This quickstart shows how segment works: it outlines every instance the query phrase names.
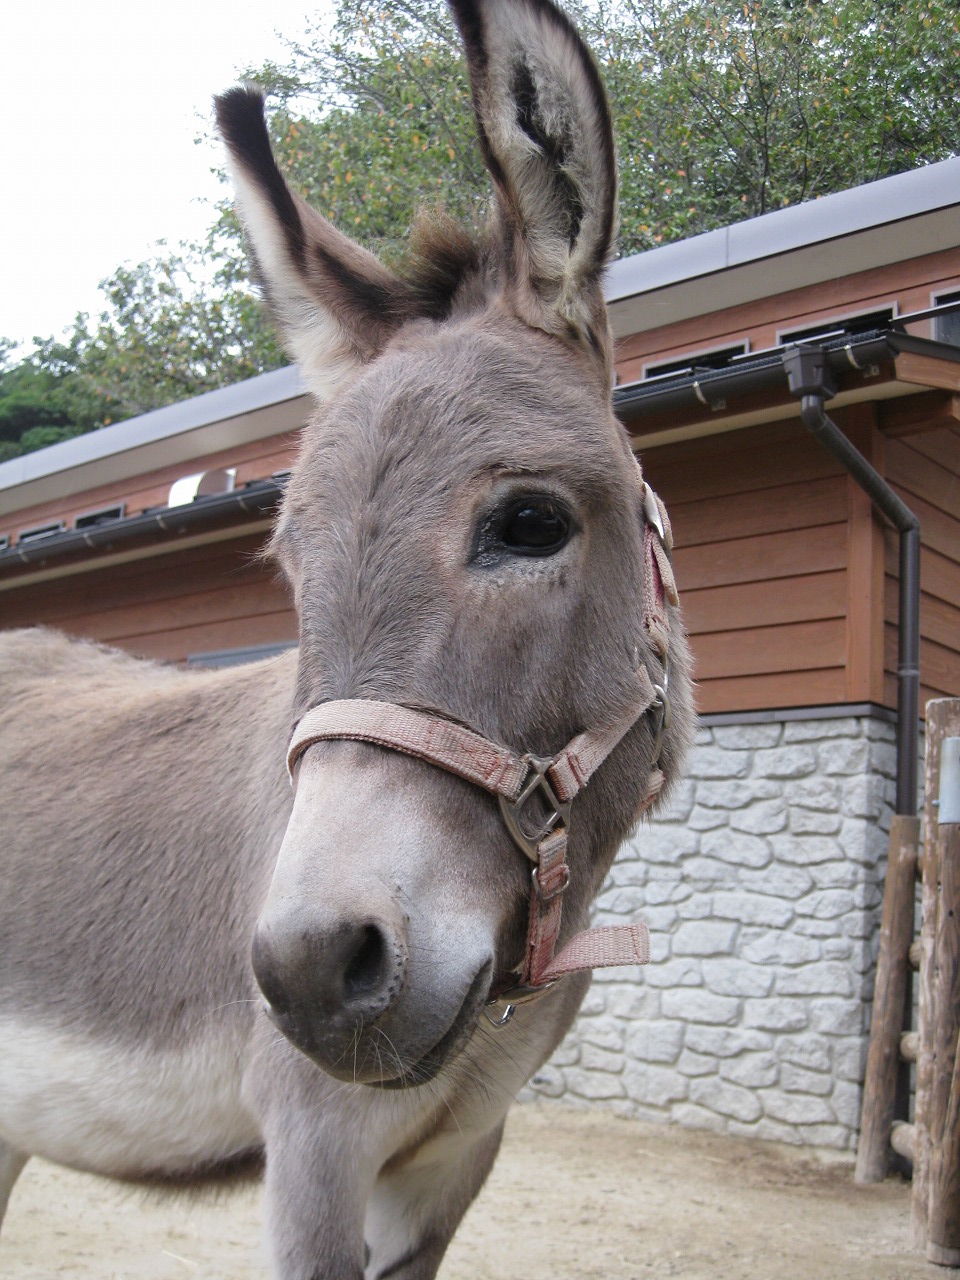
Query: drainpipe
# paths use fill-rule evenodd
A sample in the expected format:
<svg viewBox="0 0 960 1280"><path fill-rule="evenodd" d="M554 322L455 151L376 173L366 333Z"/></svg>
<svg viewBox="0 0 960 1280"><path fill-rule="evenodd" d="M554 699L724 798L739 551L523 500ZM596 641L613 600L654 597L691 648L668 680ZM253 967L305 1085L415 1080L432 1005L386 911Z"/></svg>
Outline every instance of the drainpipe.
<svg viewBox="0 0 960 1280"><path fill-rule="evenodd" d="M824 401L836 392L822 348L798 345L784 351L783 361L791 392L801 399L801 417L806 427L816 436L858 483L879 510L899 531L898 669L896 800L896 812L901 815L917 816L918 759L919 677L920 521L824 412Z"/></svg>

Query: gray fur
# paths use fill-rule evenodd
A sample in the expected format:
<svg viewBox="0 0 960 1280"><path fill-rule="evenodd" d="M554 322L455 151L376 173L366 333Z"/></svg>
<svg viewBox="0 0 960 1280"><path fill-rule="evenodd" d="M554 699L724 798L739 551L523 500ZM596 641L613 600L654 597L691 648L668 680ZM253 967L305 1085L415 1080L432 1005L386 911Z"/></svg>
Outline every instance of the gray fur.
<svg viewBox="0 0 960 1280"><path fill-rule="evenodd" d="M568 977L495 1031L481 1014L493 972L513 968L522 953L530 873L486 794L427 764L357 742L316 743L304 755L293 800L283 762L293 723L322 699L372 698L440 709L514 749L548 756L581 730L615 722L635 699L638 663L659 683L664 673L641 628L642 514L635 460L609 405L611 344L598 287L613 228L614 172L597 141L610 131L589 56L546 0L458 0L484 145L500 200L493 231L472 249L459 232L431 231L436 270L396 277L343 242L317 215L297 213L250 123L257 95L225 98L220 107L261 272L295 349L335 363L334 394L308 427L272 544L296 595L300 654L218 673L174 670L39 630L0 635L0 763L4 776L0 942L0 1202L31 1153L124 1179L184 1180L265 1151L268 1242L274 1276L289 1280L428 1280L494 1160L508 1104L569 1027L588 983ZM618 846L637 821L651 761L653 725L643 716L574 803L563 937L580 929ZM482 539L512 498L558 502L575 521L570 542L550 557L492 553ZM689 663L677 612L671 609L670 688L673 717L661 759L668 779L676 778L691 729ZM515 164L510 120L521 121L526 160ZM524 71L507 65L524 48Z"/></svg>

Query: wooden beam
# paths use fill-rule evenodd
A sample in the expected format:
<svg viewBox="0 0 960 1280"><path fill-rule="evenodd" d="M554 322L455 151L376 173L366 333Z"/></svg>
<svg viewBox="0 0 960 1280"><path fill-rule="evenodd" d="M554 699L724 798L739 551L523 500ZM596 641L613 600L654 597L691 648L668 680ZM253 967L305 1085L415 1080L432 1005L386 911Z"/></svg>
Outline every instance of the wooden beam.
<svg viewBox="0 0 960 1280"><path fill-rule="evenodd" d="M960 1244L960 1131L954 1132L952 1150L944 1148L945 1137L956 1122L957 1037L960 1032L960 842L957 838L958 824L939 824L938 815L941 745L945 737L960 736L960 699L937 699L927 703L923 874L921 892L921 954L918 1009L919 1035L914 1106L916 1133L912 1201L912 1221L915 1244L933 1261L943 1262Z"/></svg>
<svg viewBox="0 0 960 1280"><path fill-rule="evenodd" d="M878 423L885 436L897 438L937 429L955 427L960 420L960 395L936 390L877 403Z"/></svg>
<svg viewBox="0 0 960 1280"><path fill-rule="evenodd" d="M960 392L960 362L944 359L929 355L910 352L901 352L894 361L897 380L932 388L937 388L955 393Z"/></svg>
<svg viewBox="0 0 960 1280"><path fill-rule="evenodd" d="M936 1017L933 1078L930 1099L930 1153L927 1253L928 1260L947 1266L960 1266L960 1059L957 1042L960 1035L960 823L940 824L938 843L940 847L940 898L936 947L937 972L935 997ZM954 702L960 712L960 700Z"/></svg>

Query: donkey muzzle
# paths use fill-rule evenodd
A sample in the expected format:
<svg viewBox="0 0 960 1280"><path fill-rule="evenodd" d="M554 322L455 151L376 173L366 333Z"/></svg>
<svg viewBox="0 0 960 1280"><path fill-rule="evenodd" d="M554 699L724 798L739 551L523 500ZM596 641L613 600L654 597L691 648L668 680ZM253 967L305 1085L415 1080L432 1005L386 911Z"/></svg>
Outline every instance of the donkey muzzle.
<svg viewBox="0 0 960 1280"><path fill-rule="evenodd" d="M350 919L313 913L261 919L254 936L252 958L254 974L269 1007L269 1015L276 1026L298 1048L335 1076L360 1082L383 1074L383 1059L362 1041L362 1032L388 1013L403 989L407 968L407 948L399 923L365 915Z"/></svg>

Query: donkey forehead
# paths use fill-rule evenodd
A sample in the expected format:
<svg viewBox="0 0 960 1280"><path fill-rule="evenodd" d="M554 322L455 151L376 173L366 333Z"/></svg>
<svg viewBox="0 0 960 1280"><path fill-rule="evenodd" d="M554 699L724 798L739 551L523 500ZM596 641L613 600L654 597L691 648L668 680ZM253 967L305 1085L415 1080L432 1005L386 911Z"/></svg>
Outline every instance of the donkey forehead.
<svg viewBox="0 0 960 1280"><path fill-rule="evenodd" d="M334 497L339 508L398 482L414 501L431 492L441 494L472 480L507 473L555 478L585 505L602 500L632 477L630 453L625 435L613 416L609 397L583 376L575 360L554 340L533 334L523 325L505 323L497 333L476 325L427 327L402 336L320 415L308 433L301 464L291 489L288 515L313 508L322 489L325 502Z"/></svg>

